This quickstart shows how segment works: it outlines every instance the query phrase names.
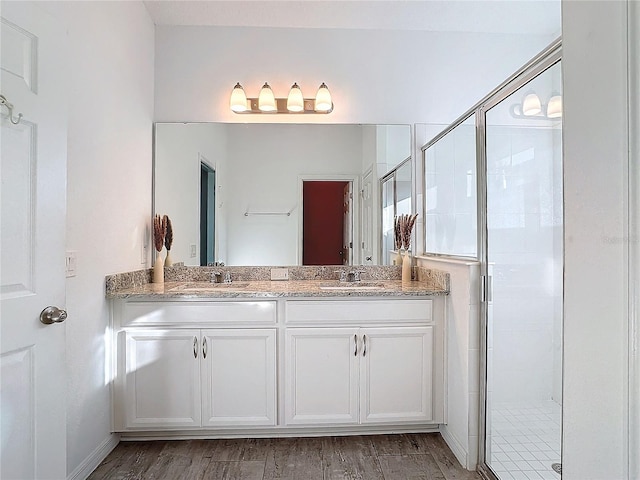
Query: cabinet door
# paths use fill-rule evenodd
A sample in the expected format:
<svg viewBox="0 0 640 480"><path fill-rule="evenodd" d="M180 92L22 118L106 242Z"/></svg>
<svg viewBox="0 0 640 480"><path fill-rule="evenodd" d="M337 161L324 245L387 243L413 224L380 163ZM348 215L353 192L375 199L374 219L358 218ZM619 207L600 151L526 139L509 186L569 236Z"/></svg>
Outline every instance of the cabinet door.
<svg viewBox="0 0 640 480"><path fill-rule="evenodd" d="M276 340L275 329L216 329L202 331L201 353L202 357L202 386L203 426L271 426L276 424L276 355L275 350Z"/></svg>
<svg viewBox="0 0 640 480"><path fill-rule="evenodd" d="M358 424L358 380L359 349L357 333L359 329L349 328L292 328L286 330L285 361L285 419L287 424Z"/></svg>
<svg viewBox="0 0 640 480"><path fill-rule="evenodd" d="M201 414L199 334L199 330L151 330L149 331L127 331L126 336L126 427L162 428L201 427Z"/></svg>
<svg viewBox="0 0 640 480"><path fill-rule="evenodd" d="M361 397L360 422L365 423L380 423L404 421L430 421L432 417L432 381L433 327L392 327L361 329L362 346L361 369Z"/></svg>

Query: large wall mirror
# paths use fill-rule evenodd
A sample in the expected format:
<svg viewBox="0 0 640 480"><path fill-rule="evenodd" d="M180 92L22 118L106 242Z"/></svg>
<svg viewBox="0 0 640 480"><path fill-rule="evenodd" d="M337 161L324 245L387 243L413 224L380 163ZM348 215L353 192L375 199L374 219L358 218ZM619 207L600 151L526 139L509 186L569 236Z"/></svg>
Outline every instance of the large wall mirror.
<svg viewBox="0 0 640 480"><path fill-rule="evenodd" d="M169 216L173 224L174 238L171 254L173 260L188 265L205 265L222 261L227 265L374 265L383 263L380 179L411 156L411 130L409 125L241 124L204 123L157 123L155 128L154 173L154 213Z"/></svg>

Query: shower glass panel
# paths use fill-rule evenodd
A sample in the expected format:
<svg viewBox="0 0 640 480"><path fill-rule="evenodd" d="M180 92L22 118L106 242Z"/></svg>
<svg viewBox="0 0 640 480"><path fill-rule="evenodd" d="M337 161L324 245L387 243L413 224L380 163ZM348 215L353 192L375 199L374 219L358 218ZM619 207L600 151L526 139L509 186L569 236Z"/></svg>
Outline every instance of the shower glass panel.
<svg viewBox="0 0 640 480"><path fill-rule="evenodd" d="M563 232L562 155L562 124L560 116L554 117L553 112L561 93L561 69L559 61L486 112L487 266L490 284L487 311L487 381L485 462L500 480L519 478L557 480L561 476L551 467L561 461L562 350Z"/></svg>
<svg viewBox="0 0 640 480"><path fill-rule="evenodd" d="M472 115L427 148L424 153L426 238L425 251L433 254L472 257L477 258L477 242L476 148L475 117Z"/></svg>
<svg viewBox="0 0 640 480"><path fill-rule="evenodd" d="M382 216L382 255L383 265L393 265L397 263L398 259L397 255L393 253L395 251L394 232L394 218L399 215L412 213L412 163L410 157L393 170L385 175L381 180ZM415 251L415 247L412 243L412 250Z"/></svg>
<svg viewBox="0 0 640 480"><path fill-rule="evenodd" d="M394 249L394 218L396 214L395 189L395 174L391 174L383 179L381 183L382 187L382 253L383 265L392 265L392 252Z"/></svg>
<svg viewBox="0 0 640 480"><path fill-rule="evenodd" d="M412 166L411 162L405 162L397 169L395 178L396 188L396 215L410 214L412 211L411 205L412 185Z"/></svg>

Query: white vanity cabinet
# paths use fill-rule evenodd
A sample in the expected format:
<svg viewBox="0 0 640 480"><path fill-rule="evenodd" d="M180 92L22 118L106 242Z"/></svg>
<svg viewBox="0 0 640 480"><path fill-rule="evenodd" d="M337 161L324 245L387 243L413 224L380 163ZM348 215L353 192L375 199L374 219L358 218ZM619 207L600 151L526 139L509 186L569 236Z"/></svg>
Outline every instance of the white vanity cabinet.
<svg viewBox="0 0 640 480"><path fill-rule="evenodd" d="M272 426L276 424L276 329L236 329L214 330L202 330L202 342L203 346L201 368L202 402L202 425L207 427Z"/></svg>
<svg viewBox="0 0 640 480"><path fill-rule="evenodd" d="M180 330L158 329L156 330L135 330L125 332L126 344L124 354L126 365L125 393L124 406L126 413L126 427L156 428L161 427L179 427L188 428L199 427L201 423L201 391L199 351L199 330L185 329Z"/></svg>
<svg viewBox="0 0 640 480"><path fill-rule="evenodd" d="M285 420L287 425L340 424L382 424L435 423L444 417L442 402L434 403L434 396L443 393L435 379L442 380L442 361L435 358L438 353L442 353L442 335L436 334L431 300L372 300L368 301L292 301L287 304L287 324L296 325L285 329ZM353 326L349 328L333 326L338 323Z"/></svg>
<svg viewBox="0 0 640 480"><path fill-rule="evenodd" d="M287 328L285 344L285 409L286 423L290 425L297 424L309 425L320 424L358 424L359 369L360 359L358 355L357 339L358 329L352 328L337 328Z"/></svg>
<svg viewBox="0 0 640 480"><path fill-rule="evenodd" d="M361 350L360 373L360 423L382 423L415 421L420 423L433 420L433 326L423 327L403 327L365 328L360 330L363 345Z"/></svg>
<svg viewBox="0 0 640 480"><path fill-rule="evenodd" d="M198 299L127 298L114 300L112 305L113 377L114 431L134 437L144 431L150 435L171 432L176 435L225 435L353 432L424 431L446 421L444 403L444 301L439 297L379 297Z"/></svg>
<svg viewBox="0 0 640 480"><path fill-rule="evenodd" d="M182 430L272 426L276 425L276 351L275 302L226 302L219 305L185 302L182 306L160 302L124 302L117 307L120 321L115 335L118 340L115 387L115 431L180 429ZM243 328L225 328L234 322L234 309ZM256 328L271 323L274 328ZM251 310L261 312L253 318ZM210 328L192 328L205 325Z"/></svg>

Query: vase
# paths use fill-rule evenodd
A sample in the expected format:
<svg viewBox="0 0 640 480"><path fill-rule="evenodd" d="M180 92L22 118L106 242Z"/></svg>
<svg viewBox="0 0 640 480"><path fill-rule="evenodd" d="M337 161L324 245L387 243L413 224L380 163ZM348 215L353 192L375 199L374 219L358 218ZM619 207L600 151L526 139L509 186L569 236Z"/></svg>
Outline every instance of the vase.
<svg viewBox="0 0 640 480"><path fill-rule="evenodd" d="M412 259L408 250L407 250L402 260L402 283L406 283L411 282L412 278Z"/></svg>
<svg viewBox="0 0 640 480"><path fill-rule="evenodd" d="M167 250L167 254L164 261L164 265L165 267L169 267L173 266L173 262L170 256L170 250Z"/></svg>
<svg viewBox="0 0 640 480"><path fill-rule="evenodd" d="M153 283L164 283L164 261L161 254L158 250L155 262L153 268Z"/></svg>

